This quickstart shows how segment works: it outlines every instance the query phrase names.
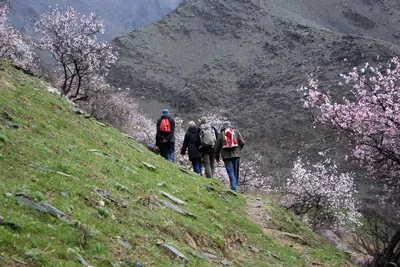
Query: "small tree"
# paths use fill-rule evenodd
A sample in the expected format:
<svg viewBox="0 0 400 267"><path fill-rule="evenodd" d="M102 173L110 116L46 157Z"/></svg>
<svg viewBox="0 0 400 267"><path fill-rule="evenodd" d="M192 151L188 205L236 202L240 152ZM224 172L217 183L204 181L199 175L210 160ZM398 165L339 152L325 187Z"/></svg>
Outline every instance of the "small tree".
<svg viewBox="0 0 400 267"><path fill-rule="evenodd" d="M287 181L283 200L283 204L288 210L292 210L298 215L306 216L314 230L323 225L328 224L328 227L333 222L335 226L341 226L355 220L358 215L356 211L356 202L353 196L356 192L352 174L344 173L339 174L335 165L325 166L330 162L313 164L305 163L299 158L294 164L291 177Z"/></svg>
<svg viewBox="0 0 400 267"><path fill-rule="evenodd" d="M272 186L273 185L272 178L266 176L261 172L262 156L258 153L254 154L254 159L243 160L240 167L239 181L239 185L244 191L249 192L256 192L269 193L273 191Z"/></svg>
<svg viewBox="0 0 400 267"><path fill-rule="evenodd" d="M99 83L98 87L102 88L101 92L91 97L89 102L91 115L100 120L103 120L108 122L135 138L135 140L144 145L147 145L155 142L156 128L156 123L147 116L144 113L137 102L126 92L122 91L116 91L104 84L102 87Z"/></svg>
<svg viewBox="0 0 400 267"><path fill-rule="evenodd" d="M323 124L330 125L349 138L354 145L353 154L354 159L368 171L368 181L380 192L381 200L381 205L385 205L387 209L393 211L390 218L397 226L386 248L375 258L375 266L383 266L390 263L400 265L400 214L399 210L400 202L400 71L400 65L399 58L395 57L386 65L371 66L367 63L362 69L355 68L347 74L341 75L349 89L341 91L348 95L336 101L331 93L318 88L318 81L314 76L310 77L308 86L302 88L305 93L304 106L316 110L316 121Z"/></svg>
<svg viewBox="0 0 400 267"><path fill-rule="evenodd" d="M117 54L113 49L112 45L105 42L97 42L97 34L104 33L104 25L102 21L98 20L96 14L92 13L87 16L83 15L81 16L71 7L67 7L64 13L57 8L48 13L42 14L35 25L36 30L39 36L36 43L37 47L43 50L51 53L56 62L58 62L62 70L62 80L60 81L61 93L74 100L84 99L88 98L90 91L96 89L90 81L97 80L101 79L108 74L108 68L115 63Z"/></svg>
<svg viewBox="0 0 400 267"><path fill-rule="evenodd" d="M8 58L14 62L17 65L28 70L34 68L34 54L29 44L25 40L21 33L10 26L7 19L8 3L7 1L0 1L0 57L4 58Z"/></svg>

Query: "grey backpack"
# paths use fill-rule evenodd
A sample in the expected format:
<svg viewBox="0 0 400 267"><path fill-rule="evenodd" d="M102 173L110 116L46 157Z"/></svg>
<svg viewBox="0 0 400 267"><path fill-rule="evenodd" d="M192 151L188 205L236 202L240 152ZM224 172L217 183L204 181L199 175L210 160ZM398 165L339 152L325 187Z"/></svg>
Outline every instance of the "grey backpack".
<svg viewBox="0 0 400 267"><path fill-rule="evenodd" d="M206 123L205 124L201 124L199 127L200 131L200 147L213 147L215 144L216 140L216 136L214 130L211 126L210 124Z"/></svg>

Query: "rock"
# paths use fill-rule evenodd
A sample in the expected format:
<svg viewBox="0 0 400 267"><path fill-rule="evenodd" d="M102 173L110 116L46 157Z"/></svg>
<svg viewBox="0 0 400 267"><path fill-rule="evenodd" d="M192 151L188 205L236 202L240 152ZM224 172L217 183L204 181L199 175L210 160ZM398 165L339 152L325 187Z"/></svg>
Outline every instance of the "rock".
<svg viewBox="0 0 400 267"><path fill-rule="evenodd" d="M136 140L134 137L128 134L124 133L121 134L126 137L131 139Z"/></svg>
<svg viewBox="0 0 400 267"><path fill-rule="evenodd" d="M138 151L138 152L143 153L143 150L142 150L133 144L129 142L127 144L131 147Z"/></svg>
<svg viewBox="0 0 400 267"><path fill-rule="evenodd" d="M133 174L137 174L137 171L126 166L122 166L121 168L130 172Z"/></svg>
<svg viewBox="0 0 400 267"><path fill-rule="evenodd" d="M12 222L4 221L2 217L0 219L0 225L9 227L14 230L19 230L23 229L23 227L17 224Z"/></svg>
<svg viewBox="0 0 400 267"><path fill-rule="evenodd" d="M61 92L57 89L48 85L47 87L46 85L46 91L50 92L51 93L57 94L57 95L61 96Z"/></svg>
<svg viewBox="0 0 400 267"><path fill-rule="evenodd" d="M273 220L272 219L268 214L264 214L263 216L263 220L264 219L267 221Z"/></svg>
<svg viewBox="0 0 400 267"><path fill-rule="evenodd" d="M1 114L0 115L0 123L4 125L5 126L15 128L19 128L19 125L13 117L6 112L5 111Z"/></svg>
<svg viewBox="0 0 400 267"><path fill-rule="evenodd" d="M70 195L66 192L60 192L61 195L68 198L69 196Z"/></svg>
<svg viewBox="0 0 400 267"><path fill-rule="evenodd" d="M300 243L305 244L307 244L306 240L304 240L304 238L298 235L290 233L284 232L282 232L282 234L298 241L300 241Z"/></svg>
<svg viewBox="0 0 400 267"><path fill-rule="evenodd" d="M225 266L229 265L229 261L225 259L221 261L221 263L224 267Z"/></svg>
<svg viewBox="0 0 400 267"><path fill-rule="evenodd" d="M149 169L153 171L157 170L156 169L156 167L150 164L143 161L140 162Z"/></svg>
<svg viewBox="0 0 400 267"><path fill-rule="evenodd" d="M248 247L250 250L251 251L255 253L259 253L260 251L261 250L257 248L252 246L248 246Z"/></svg>
<svg viewBox="0 0 400 267"><path fill-rule="evenodd" d="M163 191L160 191L162 195L168 198L174 202L174 203L184 205L188 205L185 202L167 193Z"/></svg>
<svg viewBox="0 0 400 267"><path fill-rule="evenodd" d="M8 192L5 192L4 195L8 197L13 197L13 194Z"/></svg>
<svg viewBox="0 0 400 267"><path fill-rule="evenodd" d="M97 204L98 206L103 207L105 206L105 202L103 201L98 201Z"/></svg>
<svg viewBox="0 0 400 267"><path fill-rule="evenodd" d="M116 200L115 198L108 194L107 190L99 189L95 189L94 192L103 198L106 202L115 204L119 206L126 207L127 207L127 204L125 202Z"/></svg>
<svg viewBox="0 0 400 267"><path fill-rule="evenodd" d="M175 248L169 245L162 245L162 246L175 255L182 259L186 261L188 261L187 257L178 250Z"/></svg>
<svg viewBox="0 0 400 267"><path fill-rule="evenodd" d="M115 184L118 190L119 190L129 193L130 195L134 195L133 194L126 186L121 184L117 182L115 182Z"/></svg>
<svg viewBox="0 0 400 267"><path fill-rule="evenodd" d="M235 196L237 196L237 193L231 190L227 190L223 191L223 193L228 194Z"/></svg>
<svg viewBox="0 0 400 267"><path fill-rule="evenodd" d="M79 256L75 256L75 259L79 261L83 266L87 266L88 267L89 265L87 261L82 257L78 255Z"/></svg>
<svg viewBox="0 0 400 267"><path fill-rule="evenodd" d="M45 202L40 202L39 205L45 208L48 213L52 214L57 217L65 218L66 219L70 222L74 221L73 220L73 219L63 212L54 207L49 204Z"/></svg>
<svg viewBox="0 0 400 267"><path fill-rule="evenodd" d="M98 121L95 121L99 126L106 127L106 124L102 123Z"/></svg>
<svg viewBox="0 0 400 267"><path fill-rule="evenodd" d="M186 167L181 166L179 169L183 172L187 173L188 174L193 174L195 173L188 170L184 168Z"/></svg>
<svg viewBox="0 0 400 267"><path fill-rule="evenodd" d="M127 249L132 249L132 245L130 245L130 243L119 238L117 238L117 242L121 245Z"/></svg>
<svg viewBox="0 0 400 267"><path fill-rule="evenodd" d="M214 191L216 190L212 187L211 186L205 185L205 188L208 190L206 191L212 192L210 191Z"/></svg>
<svg viewBox="0 0 400 267"><path fill-rule="evenodd" d="M58 171L56 171L57 174L73 179L78 179L78 178L72 175L71 175Z"/></svg>
<svg viewBox="0 0 400 267"><path fill-rule="evenodd" d="M158 183L157 186L162 187L166 187L167 184L163 182L164 183Z"/></svg>
<svg viewBox="0 0 400 267"><path fill-rule="evenodd" d="M14 258L13 257L13 261L17 262L18 263L23 265L27 265L27 262L25 262L21 260Z"/></svg>
<svg viewBox="0 0 400 267"><path fill-rule="evenodd" d="M216 255L206 252L203 253L203 254L206 258L213 259L217 259L218 257Z"/></svg>
<svg viewBox="0 0 400 267"><path fill-rule="evenodd" d="M18 195L16 198L18 202L20 202L26 205L31 207L36 210L43 212L47 212L46 208L45 208L41 206L35 202L29 199L22 195Z"/></svg>
<svg viewBox="0 0 400 267"><path fill-rule="evenodd" d="M74 107L72 108L72 112L74 112L76 114L81 115L85 115L85 112L82 110L78 108Z"/></svg>
<svg viewBox="0 0 400 267"><path fill-rule="evenodd" d="M197 252L190 251L189 253L193 256L200 259L204 259L204 257L196 253Z"/></svg>
<svg viewBox="0 0 400 267"><path fill-rule="evenodd" d="M17 194L17 201L22 203L33 208L34 209L39 211L48 213L54 215L54 216L64 218L71 222L73 221L73 219L61 211L56 208L45 202L43 202L37 203L29 199L23 195L21 194Z"/></svg>
<svg viewBox="0 0 400 267"><path fill-rule="evenodd" d="M190 213L187 211L180 208L176 206L170 202L162 200L157 200L166 206L172 209L178 213L189 216L193 217L197 217L195 215Z"/></svg>

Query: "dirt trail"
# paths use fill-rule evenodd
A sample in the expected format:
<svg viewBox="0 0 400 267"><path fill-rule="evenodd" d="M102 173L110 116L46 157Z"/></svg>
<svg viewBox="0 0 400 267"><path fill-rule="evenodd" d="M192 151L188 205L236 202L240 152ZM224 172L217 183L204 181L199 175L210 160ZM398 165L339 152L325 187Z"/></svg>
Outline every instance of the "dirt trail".
<svg viewBox="0 0 400 267"><path fill-rule="evenodd" d="M298 242L299 240L296 241L297 238L288 236L288 233L283 232L277 229L278 228L274 225L273 218L269 217L270 212L269 207L264 202L262 198L255 198L247 197L247 205L246 214L248 218L255 223L261 228L263 232L273 240L283 246L294 248L297 252L301 252L306 246Z"/></svg>
<svg viewBox="0 0 400 267"><path fill-rule="evenodd" d="M323 266L328 267L329 265L314 261L308 256L309 253L312 248L308 244L306 238L295 234L293 234L279 230L280 224L284 223L282 222L273 221L275 219L269 216L273 214L272 209L268 204L266 204L262 198L255 198L248 196L247 201L246 214L248 219L257 224L260 228L269 238L273 240L277 243L284 247L289 247L299 253L300 256L307 262L309 262L309 266ZM355 265L347 264L343 266L353 266Z"/></svg>

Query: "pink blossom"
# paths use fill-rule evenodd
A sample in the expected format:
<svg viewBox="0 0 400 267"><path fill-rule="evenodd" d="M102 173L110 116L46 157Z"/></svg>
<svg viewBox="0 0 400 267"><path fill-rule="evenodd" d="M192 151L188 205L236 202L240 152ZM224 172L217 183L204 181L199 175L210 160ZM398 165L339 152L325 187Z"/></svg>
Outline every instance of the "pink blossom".
<svg viewBox="0 0 400 267"><path fill-rule="evenodd" d="M114 50L111 44L97 41L97 34L104 32L104 25L102 21L97 19L96 13L91 13L87 16L83 15L81 16L71 7L67 7L65 13L57 8L48 13L42 14L35 25L36 31L39 36L36 43L37 47L52 54L54 59L59 63L61 73L62 73L59 83L62 93L72 99L77 99L87 97L88 93L83 84L87 86L94 77L105 77L108 73L109 68L115 63L117 54Z"/></svg>

